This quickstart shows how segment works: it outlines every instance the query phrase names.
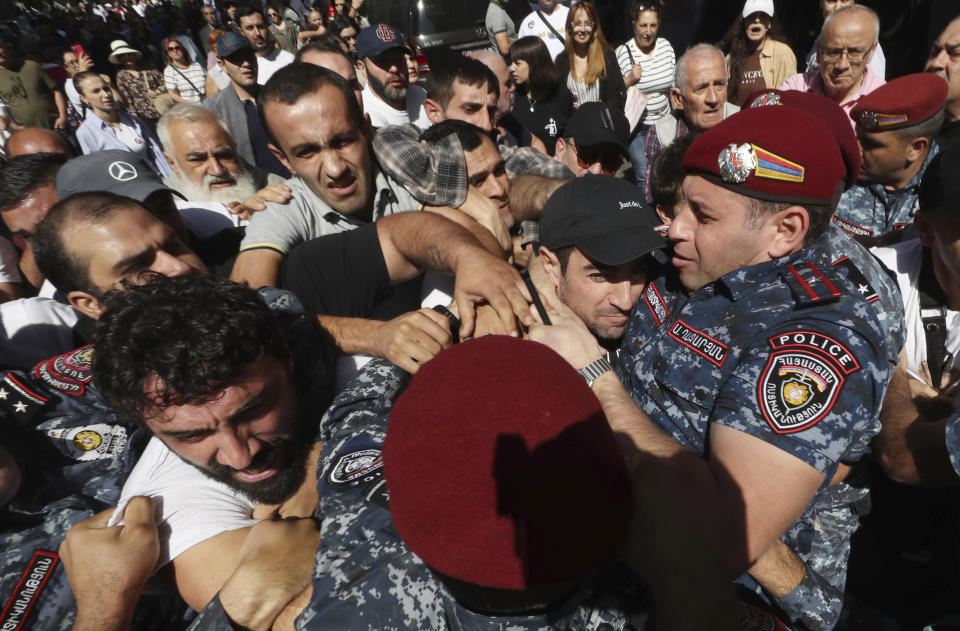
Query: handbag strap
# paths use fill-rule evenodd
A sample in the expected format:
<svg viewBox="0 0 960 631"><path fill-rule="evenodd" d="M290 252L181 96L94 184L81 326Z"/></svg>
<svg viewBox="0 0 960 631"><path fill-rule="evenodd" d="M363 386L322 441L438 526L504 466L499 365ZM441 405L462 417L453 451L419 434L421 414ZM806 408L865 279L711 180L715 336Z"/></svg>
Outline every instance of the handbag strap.
<svg viewBox="0 0 960 631"><path fill-rule="evenodd" d="M546 18L540 10L535 11L539 17L542 21L553 33L561 42L561 43L565 44L565 39Z"/></svg>
<svg viewBox="0 0 960 631"><path fill-rule="evenodd" d="M175 64L170 64L174 69L195 91L199 97L201 102L204 100L204 95L192 82Z"/></svg>
<svg viewBox="0 0 960 631"><path fill-rule="evenodd" d="M625 45L626 50L627 50L631 65L636 65L636 62L634 57L632 53L631 44L629 40Z"/></svg>

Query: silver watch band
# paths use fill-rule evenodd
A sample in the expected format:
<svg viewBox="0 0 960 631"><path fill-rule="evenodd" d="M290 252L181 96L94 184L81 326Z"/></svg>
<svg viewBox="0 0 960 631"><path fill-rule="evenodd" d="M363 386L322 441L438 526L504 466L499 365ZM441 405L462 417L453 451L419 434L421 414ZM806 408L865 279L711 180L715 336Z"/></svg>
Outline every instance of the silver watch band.
<svg viewBox="0 0 960 631"><path fill-rule="evenodd" d="M592 386L593 382L602 375L613 369L609 361L604 356L594 361L581 369L578 369L578 373L584 378L588 386Z"/></svg>

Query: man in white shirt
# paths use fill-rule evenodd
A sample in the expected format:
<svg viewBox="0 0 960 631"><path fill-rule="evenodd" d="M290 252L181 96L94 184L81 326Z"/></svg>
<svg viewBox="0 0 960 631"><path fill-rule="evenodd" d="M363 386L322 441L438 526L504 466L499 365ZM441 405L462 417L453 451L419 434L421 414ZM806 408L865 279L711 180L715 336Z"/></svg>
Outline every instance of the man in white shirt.
<svg viewBox="0 0 960 631"><path fill-rule="evenodd" d="M405 124L418 117L421 101L413 102L408 78L405 54L413 54L404 44L402 34L395 28L387 24L376 24L364 29L358 34L357 43L358 72L367 80L362 93L364 110L369 116L373 128Z"/></svg>
<svg viewBox="0 0 960 631"><path fill-rule="evenodd" d="M237 20L241 28L242 33L250 43L256 53L258 65L258 84L263 86L277 70L293 62L294 58L292 54L277 47L269 35L268 26L263 14L258 4L243 5L237 9Z"/></svg>
<svg viewBox="0 0 960 631"><path fill-rule="evenodd" d="M554 61L565 48L565 37L564 32L569 9L565 6L558 4L557 0L539 0L539 9L529 14L522 22L517 37L521 38L527 36L535 36L541 38L547 46Z"/></svg>

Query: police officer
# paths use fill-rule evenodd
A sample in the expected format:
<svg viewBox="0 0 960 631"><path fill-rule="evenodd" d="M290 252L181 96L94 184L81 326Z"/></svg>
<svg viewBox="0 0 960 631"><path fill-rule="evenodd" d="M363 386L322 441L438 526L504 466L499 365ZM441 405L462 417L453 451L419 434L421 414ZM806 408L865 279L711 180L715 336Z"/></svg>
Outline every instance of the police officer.
<svg viewBox="0 0 960 631"><path fill-rule="evenodd" d="M704 456L689 467L701 467L716 483L709 494L686 497L691 506L718 500L744 521L731 531L730 578L748 569L762 590L745 575L740 580L811 628L832 629L841 609L850 534L858 524L850 506L867 494L846 480L878 428L877 413L904 337L893 284L864 250L827 228L847 168L833 130L806 110L784 104L745 110L704 133L691 146L684 158L684 204L667 232L674 245L672 261L657 272L631 316L616 377L580 323L557 314L561 327L536 327L530 335L555 347L590 382L615 430L629 435L638 454L675 457L688 448ZM793 563L781 544L804 563Z"/></svg>
<svg viewBox="0 0 960 631"><path fill-rule="evenodd" d="M868 245L892 231L903 229L912 224L917 205L917 195L922 176L930 161L939 150L934 141L943 123L948 84L929 72L901 77L883 85L861 99L851 112L862 152L862 169L859 182L842 196L833 219L844 231Z"/></svg>

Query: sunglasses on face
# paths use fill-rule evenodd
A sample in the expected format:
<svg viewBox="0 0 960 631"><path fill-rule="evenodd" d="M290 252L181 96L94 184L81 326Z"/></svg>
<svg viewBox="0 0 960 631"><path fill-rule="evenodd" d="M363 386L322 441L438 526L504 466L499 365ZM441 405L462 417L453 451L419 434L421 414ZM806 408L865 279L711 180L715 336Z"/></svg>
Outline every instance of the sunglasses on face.
<svg viewBox="0 0 960 631"><path fill-rule="evenodd" d="M179 46L171 46L167 48L168 53L169 52L178 51L183 51L183 48Z"/></svg>

